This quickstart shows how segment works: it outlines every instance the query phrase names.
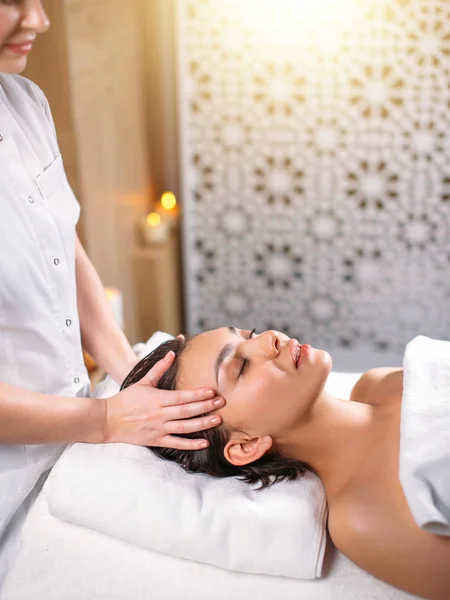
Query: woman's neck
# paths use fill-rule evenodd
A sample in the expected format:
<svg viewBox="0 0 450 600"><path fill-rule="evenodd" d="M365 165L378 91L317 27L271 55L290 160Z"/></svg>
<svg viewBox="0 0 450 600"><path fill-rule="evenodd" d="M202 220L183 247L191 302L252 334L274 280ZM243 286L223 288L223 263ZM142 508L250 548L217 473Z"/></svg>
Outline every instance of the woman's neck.
<svg viewBox="0 0 450 600"><path fill-rule="evenodd" d="M286 434L286 438L278 441L284 454L307 463L312 467L321 479L325 487L328 500L337 496L367 456L377 441L380 429L375 426L377 419L377 411L375 406L336 398L324 391L298 425Z"/></svg>

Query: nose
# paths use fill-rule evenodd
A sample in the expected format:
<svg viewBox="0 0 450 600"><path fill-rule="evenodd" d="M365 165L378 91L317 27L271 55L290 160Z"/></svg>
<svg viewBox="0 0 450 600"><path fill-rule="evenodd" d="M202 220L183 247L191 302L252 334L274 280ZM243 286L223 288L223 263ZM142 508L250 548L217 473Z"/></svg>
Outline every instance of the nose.
<svg viewBox="0 0 450 600"><path fill-rule="evenodd" d="M262 333L249 340L242 342L246 355L250 357L253 356L260 356L273 359L279 355L282 345L281 334L273 330L269 330Z"/></svg>
<svg viewBox="0 0 450 600"><path fill-rule="evenodd" d="M43 7L41 0L25 0L23 7L23 16L21 24L22 28L32 30L38 34L46 32L50 26L50 21Z"/></svg>

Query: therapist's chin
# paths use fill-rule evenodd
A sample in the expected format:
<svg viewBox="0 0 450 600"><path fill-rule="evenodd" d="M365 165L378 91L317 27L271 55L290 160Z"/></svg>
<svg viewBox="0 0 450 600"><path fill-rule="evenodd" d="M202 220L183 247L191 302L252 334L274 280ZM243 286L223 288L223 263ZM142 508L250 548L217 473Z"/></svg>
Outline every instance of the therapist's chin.
<svg viewBox="0 0 450 600"><path fill-rule="evenodd" d="M0 73L11 74L21 74L25 69L27 65L28 59L26 56L24 56L12 59L6 59L0 55Z"/></svg>

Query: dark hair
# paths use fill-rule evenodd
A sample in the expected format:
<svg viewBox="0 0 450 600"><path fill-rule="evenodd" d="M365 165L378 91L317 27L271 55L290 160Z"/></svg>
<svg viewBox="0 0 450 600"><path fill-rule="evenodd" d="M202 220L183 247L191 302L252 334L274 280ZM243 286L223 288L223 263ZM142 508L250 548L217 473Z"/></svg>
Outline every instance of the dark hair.
<svg viewBox="0 0 450 600"><path fill-rule="evenodd" d="M189 472L207 474L214 477L221 477L240 476L246 482L250 484L260 483L259 489L263 489L276 482L283 480L294 480L304 475L307 470L313 470L310 466L296 459L284 458L278 451L271 451L252 463L242 466L236 466L227 461L223 453L224 448L229 438L229 430L222 424L211 429L194 433L180 434L180 437L191 438L204 437L209 443L208 448L197 450L183 450L148 446L160 458L176 462ZM126 377L121 386L121 390L137 382L147 374L149 370L171 350L175 353L176 359L172 365L161 378L157 385L159 389L172 390L177 389L177 381L179 358L189 344L190 339L184 340L176 338L163 343L139 362Z"/></svg>

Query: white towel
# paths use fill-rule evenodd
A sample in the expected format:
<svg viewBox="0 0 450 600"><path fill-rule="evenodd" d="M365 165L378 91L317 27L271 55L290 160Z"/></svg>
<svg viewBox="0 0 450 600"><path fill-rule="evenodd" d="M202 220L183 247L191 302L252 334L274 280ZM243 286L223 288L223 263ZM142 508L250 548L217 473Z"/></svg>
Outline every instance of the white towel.
<svg viewBox="0 0 450 600"><path fill-rule="evenodd" d="M73 444L65 452L53 469L49 508L50 513L61 520L87 527L138 546L236 571L309 579L321 577L326 540L327 505L323 485L316 475L310 472L295 482L281 482L261 491L257 491L237 478L218 479L198 474L188 474L178 465L158 458L149 449L125 444L96 445ZM149 341L134 348L140 358L171 336L157 332ZM96 388L96 398L118 392L118 384L108 378Z"/></svg>
<svg viewBox="0 0 450 600"><path fill-rule="evenodd" d="M415 520L420 527L432 533L450 537L450 342L434 340L424 336L417 336L406 347L404 358L404 374L400 434L400 480L409 506Z"/></svg>
<svg viewBox="0 0 450 600"><path fill-rule="evenodd" d="M141 547L231 570L304 579L320 578L326 541L326 505L323 487L317 477L310 473L296 482L283 482L258 492L236 478L218 479L203 475L187 473L177 464L161 460L145 448L123 444L97 445L75 444L67 449L54 468L49 504L49 512L58 519L86 527Z"/></svg>

